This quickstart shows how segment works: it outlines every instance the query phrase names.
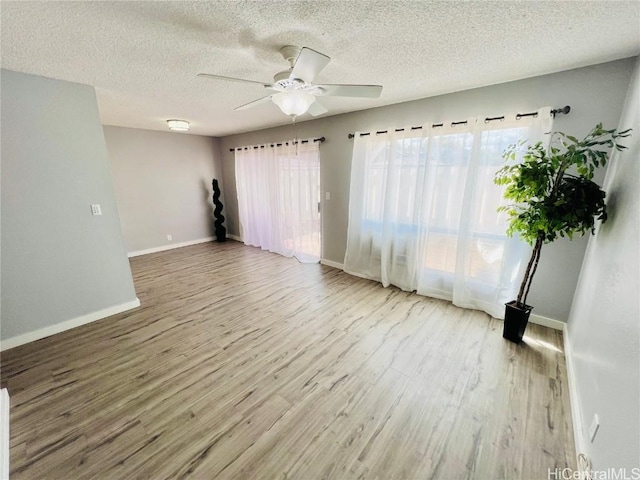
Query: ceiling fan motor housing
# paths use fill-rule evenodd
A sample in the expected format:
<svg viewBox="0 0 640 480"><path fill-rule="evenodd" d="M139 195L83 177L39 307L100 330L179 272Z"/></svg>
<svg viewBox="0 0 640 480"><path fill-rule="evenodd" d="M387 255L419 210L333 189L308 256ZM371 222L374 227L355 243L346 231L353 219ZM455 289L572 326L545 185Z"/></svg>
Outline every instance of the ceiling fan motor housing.
<svg viewBox="0 0 640 480"><path fill-rule="evenodd" d="M283 90L291 90L298 89L305 86L307 84L302 80L291 76L292 70L290 69L284 71L278 72L274 77L274 84L279 86L283 88Z"/></svg>
<svg viewBox="0 0 640 480"><path fill-rule="evenodd" d="M302 79L291 77L291 69L277 73L274 77L273 89L283 92L292 91L302 91L316 95L321 95L325 92L321 87L309 84L308 84Z"/></svg>

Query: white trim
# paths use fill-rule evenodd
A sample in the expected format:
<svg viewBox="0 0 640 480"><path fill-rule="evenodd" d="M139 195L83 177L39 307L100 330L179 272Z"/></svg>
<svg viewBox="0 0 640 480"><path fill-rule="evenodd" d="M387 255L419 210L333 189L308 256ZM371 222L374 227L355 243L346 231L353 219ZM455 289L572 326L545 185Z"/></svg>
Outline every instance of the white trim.
<svg viewBox="0 0 640 480"><path fill-rule="evenodd" d="M581 453L586 453L585 448L586 444L583 437L582 412L578 392L573 359L573 355L568 333L568 328L566 323L563 332L564 353L566 365L568 386L572 418L576 457Z"/></svg>
<svg viewBox="0 0 640 480"><path fill-rule="evenodd" d="M0 479L5 480L9 480L10 462L10 436L9 432L10 426L10 400L7 389L2 389L0 392Z"/></svg>
<svg viewBox="0 0 640 480"><path fill-rule="evenodd" d="M243 241L240 236L233 235L229 234L227 234L226 237L233 240L240 242L244 242Z"/></svg>
<svg viewBox="0 0 640 480"><path fill-rule="evenodd" d="M566 326L566 323L558 320L538 315L531 314L528 322L535 324L547 327L552 329L557 330L563 331Z"/></svg>
<svg viewBox="0 0 640 480"><path fill-rule="evenodd" d="M344 264L325 259L321 259L320 262L323 266L324 265L342 270L344 270Z"/></svg>
<svg viewBox="0 0 640 480"><path fill-rule="evenodd" d="M141 250L130 252L128 254L128 258L149 254L179 248L193 245L203 243L214 241L217 238L216 237L208 237L189 241L177 243Z"/></svg>
<svg viewBox="0 0 640 480"><path fill-rule="evenodd" d="M103 309L65 321L43 328L4 340L0 341L0 351L6 350L31 342L77 327L86 324L141 306L137 297L135 300Z"/></svg>

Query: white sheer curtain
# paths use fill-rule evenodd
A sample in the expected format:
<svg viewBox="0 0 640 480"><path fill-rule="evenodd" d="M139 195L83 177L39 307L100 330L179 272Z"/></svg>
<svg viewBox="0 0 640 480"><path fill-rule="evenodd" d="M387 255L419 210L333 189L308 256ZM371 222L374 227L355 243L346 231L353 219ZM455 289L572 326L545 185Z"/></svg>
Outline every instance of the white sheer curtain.
<svg viewBox="0 0 640 480"><path fill-rule="evenodd" d="M289 257L295 256L299 261L307 263L319 262L320 256L320 215L319 211L320 189L319 143L311 140L302 143L287 142L277 146L266 145L235 150L235 167L241 235L245 244L254 246Z"/></svg>
<svg viewBox="0 0 640 480"><path fill-rule="evenodd" d="M506 238L506 216L495 211L502 202L502 188L493 184L494 173L503 165L502 153L507 146L522 139L547 142L552 123L549 107L537 111L538 115L516 119L516 115L505 116L503 121L485 122L484 118L470 119L464 124L450 124L440 127L425 125L420 129L406 128L399 133L390 128L388 134L355 135L351 176L348 237L344 268L345 272L382 282L385 287L393 284L405 290L428 296L450 300L457 306L482 310L497 318L504 318L504 303L513 299L531 249L522 240Z"/></svg>

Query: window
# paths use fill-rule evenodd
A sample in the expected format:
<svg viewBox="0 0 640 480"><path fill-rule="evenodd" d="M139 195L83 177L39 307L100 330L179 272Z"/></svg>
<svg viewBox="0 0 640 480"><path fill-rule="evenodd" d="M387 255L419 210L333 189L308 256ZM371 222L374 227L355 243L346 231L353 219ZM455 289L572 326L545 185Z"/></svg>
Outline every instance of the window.
<svg viewBox="0 0 640 480"><path fill-rule="evenodd" d="M493 183L494 174L502 164L502 153L507 146L523 138L538 142L551 127L550 111L540 111L537 118L486 123L481 119L447 127L426 127L421 130L407 129L403 131L355 138L352 168L348 243L345 261L345 271L381 281L386 286L391 284L426 295L453 300L457 305L482 309L496 316L502 315L502 303L510 300L527 248L520 241L506 238L506 217L495 210L502 203L502 189Z"/></svg>

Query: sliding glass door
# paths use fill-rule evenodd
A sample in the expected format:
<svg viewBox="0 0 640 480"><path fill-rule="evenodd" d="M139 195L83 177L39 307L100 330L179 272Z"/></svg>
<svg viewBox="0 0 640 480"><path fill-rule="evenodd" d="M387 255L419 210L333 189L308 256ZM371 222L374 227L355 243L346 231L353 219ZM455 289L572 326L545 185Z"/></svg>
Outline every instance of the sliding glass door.
<svg viewBox="0 0 640 480"><path fill-rule="evenodd" d="M242 238L245 244L255 246L289 257L293 256L302 262L308 263L319 262L321 254L320 179L319 143L311 141L296 143L290 142L275 146L267 145L237 149L235 155L236 180L238 196L238 204Z"/></svg>

